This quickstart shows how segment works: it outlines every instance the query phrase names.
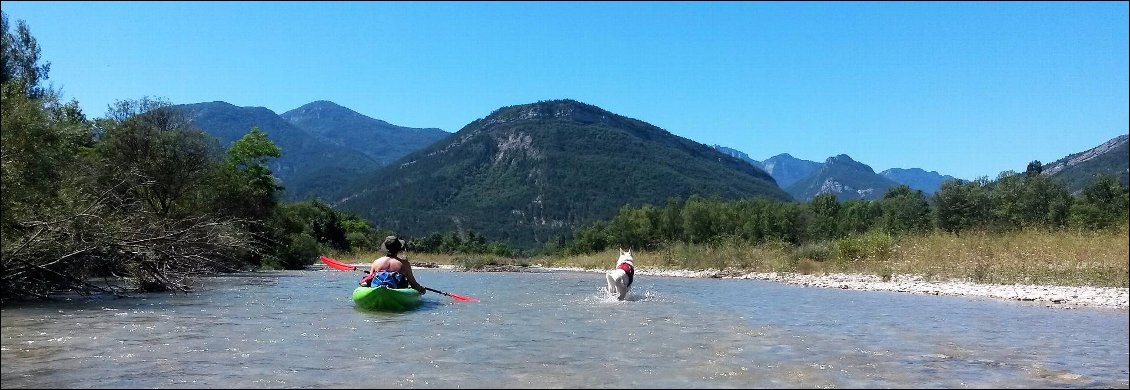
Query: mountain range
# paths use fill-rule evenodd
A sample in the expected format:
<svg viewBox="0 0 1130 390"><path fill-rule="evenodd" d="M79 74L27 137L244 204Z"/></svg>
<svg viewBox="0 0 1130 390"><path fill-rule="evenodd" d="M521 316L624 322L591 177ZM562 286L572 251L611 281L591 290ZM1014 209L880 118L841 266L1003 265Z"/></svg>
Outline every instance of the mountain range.
<svg viewBox="0 0 1130 390"><path fill-rule="evenodd" d="M285 200L320 198L341 209L358 213L377 226L413 236L454 231L473 231L520 248L541 245L586 224L611 218L625 205L664 205L667 200L696 194L729 199L748 197L808 201L820 193L833 192L839 200L881 198L888 188L904 183L929 195L953 177L918 168L892 168L879 173L846 155L831 156L822 163L799 159L784 152L760 162L737 150L718 145L709 146L678 136L643 121L618 115L588 104L565 99L502 107L452 134L437 128L407 128L369 117L328 101L315 101L279 115L264 107L238 107L222 101L182 105L198 126L227 145L258 126L284 153L269 166L285 188ZM1045 165L1044 172L1061 178L1076 193L1096 174L1115 173L1127 185L1127 135L1122 135L1094 148Z"/></svg>
<svg viewBox="0 0 1130 390"><path fill-rule="evenodd" d="M843 154L829 158L823 163L799 159L785 153L777 155L763 161L753 159L743 152L719 145L713 145L716 149L741 159L768 172L794 199L807 201L824 192L834 193L839 200L861 199L874 200L882 197L889 188L902 184L914 189L922 191L928 196L938 190L943 182L955 178L919 168L900 169L894 168L877 173L868 165L858 162Z"/></svg>
<svg viewBox="0 0 1130 390"><path fill-rule="evenodd" d="M279 115L264 107L239 107L226 102L218 101L175 106L186 111L200 129L218 138L225 147L249 132L252 127L259 127L283 151L282 156L270 162L269 167L285 188L283 195L284 199L295 200L325 196L351 184L358 176L390 163L412 151L447 137L451 134L436 128L412 128L392 125L384 121L371 118L328 101L316 101Z"/></svg>

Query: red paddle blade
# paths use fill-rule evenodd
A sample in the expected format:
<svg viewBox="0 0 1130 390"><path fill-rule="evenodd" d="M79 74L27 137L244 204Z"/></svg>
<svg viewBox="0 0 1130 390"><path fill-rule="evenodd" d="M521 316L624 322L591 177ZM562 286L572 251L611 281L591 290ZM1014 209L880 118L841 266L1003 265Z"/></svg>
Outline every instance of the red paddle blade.
<svg viewBox="0 0 1130 390"><path fill-rule="evenodd" d="M471 297L464 296L453 294L438 290L429 287L425 287L426 290L435 292L452 298L456 300L462 301L475 302L480 302L479 300Z"/></svg>
<svg viewBox="0 0 1130 390"><path fill-rule="evenodd" d="M321 256L320 259L323 262L328 266L332 268L340 270L351 271L355 270L354 266L340 262L331 258L325 256Z"/></svg>
<svg viewBox="0 0 1130 390"><path fill-rule="evenodd" d="M480 302L479 300L471 297L463 296L455 294L449 294L451 293L447 294L454 299L461 301L476 302Z"/></svg>

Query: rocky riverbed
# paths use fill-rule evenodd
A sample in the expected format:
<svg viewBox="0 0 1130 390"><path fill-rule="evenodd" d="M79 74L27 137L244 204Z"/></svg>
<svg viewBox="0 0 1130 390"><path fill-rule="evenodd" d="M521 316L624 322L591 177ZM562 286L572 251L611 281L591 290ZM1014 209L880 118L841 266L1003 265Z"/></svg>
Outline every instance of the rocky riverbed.
<svg viewBox="0 0 1130 390"><path fill-rule="evenodd" d="M772 281L809 287L877 291L884 291L939 295L984 297L1004 300L1032 302L1050 307L1067 308L1094 307L1130 310L1130 288L1061 286L980 284L966 281L932 281L916 275L896 275L885 281L877 275L843 274L808 275L796 273L738 273L716 270L695 271L650 269L641 267L637 269L636 275L648 275L686 277L751 279ZM545 268L533 266L528 270L566 270L590 272L603 272L603 270L572 268Z"/></svg>

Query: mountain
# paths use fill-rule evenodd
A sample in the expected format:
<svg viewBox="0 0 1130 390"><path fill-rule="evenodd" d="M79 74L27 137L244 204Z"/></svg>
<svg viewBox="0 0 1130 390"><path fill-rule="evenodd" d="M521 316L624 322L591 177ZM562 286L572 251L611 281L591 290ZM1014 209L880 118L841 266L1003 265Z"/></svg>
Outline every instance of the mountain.
<svg viewBox="0 0 1130 390"><path fill-rule="evenodd" d="M377 225L409 236L452 231L474 231L488 240L503 241L519 249L543 245L585 224L612 218L623 205L664 205L670 197L685 198L693 194L728 199L763 197L784 201L792 199L765 172L745 162L642 121L611 113L595 106L571 100L556 100L503 107L465 126L450 137L412 153L364 178L364 190L343 194L333 205L359 214Z"/></svg>
<svg viewBox="0 0 1130 390"><path fill-rule="evenodd" d="M762 162L753 159L743 152L730 148L718 145L712 145L713 148L723 153L747 162L756 167L760 169L765 170Z"/></svg>
<svg viewBox="0 0 1130 390"><path fill-rule="evenodd" d="M837 156L828 158L820 168L786 188L787 192L798 200L809 201L819 194L832 192L840 202L853 199L862 199L873 200L882 198L888 189L899 184L874 172L872 168L862 163L857 162L846 155L842 154Z"/></svg>
<svg viewBox="0 0 1130 390"><path fill-rule="evenodd" d="M787 153L783 153L772 157L762 162L763 168L776 179L778 184L783 188L787 188L803 178L807 177L822 167L822 164L812 161L799 159L792 156Z"/></svg>
<svg viewBox="0 0 1130 390"><path fill-rule="evenodd" d="M926 171L920 168L900 169L902 168L890 168L878 174L897 183L906 185L913 189L923 191L928 197L938 190L944 181L957 179L951 176L939 174L937 171Z"/></svg>
<svg viewBox="0 0 1130 390"><path fill-rule="evenodd" d="M259 127L281 150L281 156L269 162L269 167L285 188L283 197L290 200L302 199L308 196L322 196L355 175L378 168L380 164L372 158L357 150L336 145L313 135L289 122L268 109L261 107L240 107L221 101L175 106L187 111L197 127L218 139L225 148L249 132L252 127Z"/></svg>
<svg viewBox="0 0 1130 390"><path fill-rule="evenodd" d="M452 134L436 128L414 128L392 125L382 120L371 118L331 102L322 100L310 103L280 115L283 119L313 135L340 147L350 148L362 152L381 165L386 165L409 153L427 146Z"/></svg>
<svg viewBox="0 0 1130 390"><path fill-rule="evenodd" d="M243 136L253 127L260 127L282 151L281 157L272 161L269 166L284 187L283 199L298 200L313 197L326 198L329 194L355 187L357 178L414 151L451 135L439 129L402 127L368 117L329 101L316 101L279 115L264 107L240 107L221 101L176 106L188 111L197 127L218 138L225 147Z"/></svg>
<svg viewBox="0 0 1130 390"><path fill-rule="evenodd" d="M753 159L743 152L728 147L717 145L711 147L721 152L744 161L769 173L780 187L785 188L794 183L798 180L807 176L821 167L821 163L805 160L798 159L786 153L780 154L764 161L764 162Z"/></svg>
<svg viewBox="0 0 1130 390"><path fill-rule="evenodd" d="M1124 186L1128 186L1128 173L1130 166L1130 156L1127 145L1128 135L1122 134L1094 148L1078 153L1072 154L1052 163L1044 165L1043 173L1061 179L1070 192L1077 193L1087 186L1096 176L1104 174L1114 174Z"/></svg>
<svg viewBox="0 0 1130 390"><path fill-rule="evenodd" d="M718 145L712 146L719 151L743 160L755 166L763 169L772 176L782 188L787 188L802 179L819 170L824 164L806 160L798 159L786 153L775 156L762 162L753 159L743 152L730 148ZM878 174L898 184L904 184L914 189L923 191L928 196L936 192L944 181L956 178L933 171L928 172L920 168L903 169L899 168L892 168Z"/></svg>

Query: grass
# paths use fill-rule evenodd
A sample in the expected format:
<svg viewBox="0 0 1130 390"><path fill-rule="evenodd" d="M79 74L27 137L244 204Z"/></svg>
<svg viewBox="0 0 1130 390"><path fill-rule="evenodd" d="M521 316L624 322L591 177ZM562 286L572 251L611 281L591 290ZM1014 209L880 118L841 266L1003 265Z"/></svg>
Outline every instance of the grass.
<svg viewBox="0 0 1130 390"><path fill-rule="evenodd" d="M754 272L785 272L818 275L828 273L848 273L876 275L888 281L896 275L918 275L932 281L965 280L987 284L1031 284L1069 286L1128 287L1130 278L1127 229L1125 225L1121 229L1106 231L1051 231L1031 230L1003 233L969 232L958 235L940 232L911 236L893 237L875 233L828 242L806 244L799 247L777 242L755 245L734 241L712 244L673 244L656 251L633 250L635 266L642 268L698 271L711 269L738 274ZM601 252L574 256L546 256L523 259L501 258L485 255L406 254L416 264L446 264L472 270L491 265L539 265L547 267L573 267L587 269L609 269L618 257L617 248ZM356 256L344 255L343 262L368 263L379 255L375 253Z"/></svg>

